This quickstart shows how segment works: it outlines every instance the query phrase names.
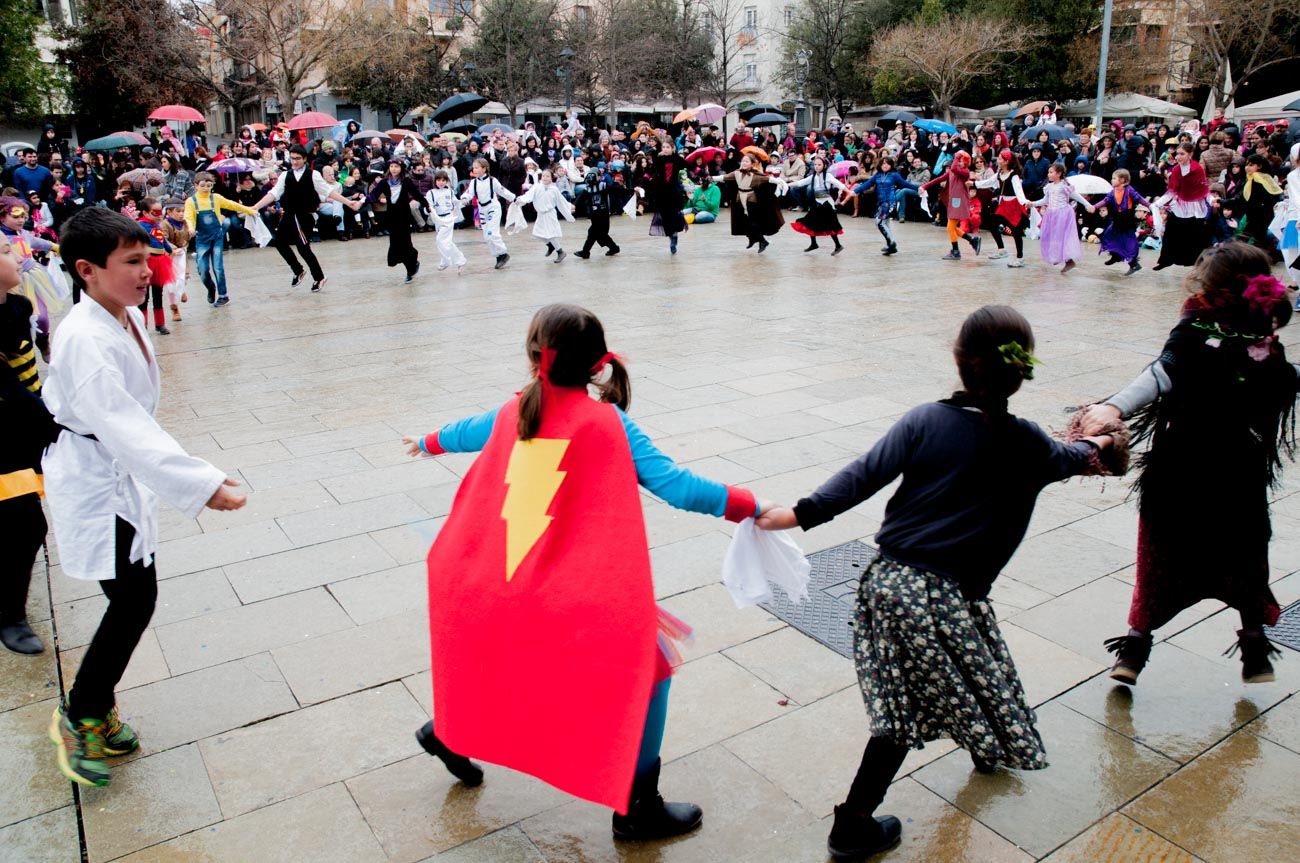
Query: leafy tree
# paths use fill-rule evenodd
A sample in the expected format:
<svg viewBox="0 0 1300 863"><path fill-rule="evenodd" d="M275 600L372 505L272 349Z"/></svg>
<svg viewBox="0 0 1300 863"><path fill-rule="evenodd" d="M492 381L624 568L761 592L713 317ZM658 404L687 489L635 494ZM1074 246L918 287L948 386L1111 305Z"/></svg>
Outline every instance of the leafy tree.
<svg viewBox="0 0 1300 863"><path fill-rule="evenodd" d="M778 75L792 87L796 87L800 72L799 51L807 52L808 74L805 84L806 92L811 100L833 108L841 115L870 96L873 69L861 60L868 55L873 39L881 29L900 20L911 11L911 5L895 0L807 0L796 12L794 20L786 32Z"/></svg>
<svg viewBox="0 0 1300 863"><path fill-rule="evenodd" d="M28 119L50 112L50 102L56 98L62 82L57 70L44 62L36 45L36 34L43 20L33 14L31 0L0 0L0 55L6 59L0 65L0 116Z"/></svg>
<svg viewBox="0 0 1300 863"><path fill-rule="evenodd" d="M753 34L746 32L743 22L745 0L701 0L701 8L704 19L704 27L714 46L712 58L702 91L704 95L725 107L730 108L745 77L744 63L741 57L742 52L753 40ZM727 132L725 116L723 122L723 134Z"/></svg>
<svg viewBox="0 0 1300 863"><path fill-rule="evenodd" d="M177 16L168 0L83 0L79 6L80 25L60 29L64 43L57 55L69 67L72 109L85 133L103 133L142 124L151 109L161 104L178 103L201 107L208 105L214 90L199 79L171 74L176 70L194 65L201 51L197 33Z"/></svg>
<svg viewBox="0 0 1300 863"><path fill-rule="evenodd" d="M512 124L517 121L519 106L537 97L555 94L560 83L554 72L560 48L558 34L556 0L485 0L478 4L473 17L478 26L476 37L461 54L462 61L475 64L474 83L479 93L502 103L509 112Z"/></svg>
<svg viewBox="0 0 1300 863"><path fill-rule="evenodd" d="M389 13L382 13L358 23L354 34L362 44L382 46L382 50L334 52L326 60L326 71L331 90L346 100L388 113L394 127L407 112L423 103L435 104L450 94L456 83L446 69L445 61L453 40L432 36L427 19L401 20Z"/></svg>

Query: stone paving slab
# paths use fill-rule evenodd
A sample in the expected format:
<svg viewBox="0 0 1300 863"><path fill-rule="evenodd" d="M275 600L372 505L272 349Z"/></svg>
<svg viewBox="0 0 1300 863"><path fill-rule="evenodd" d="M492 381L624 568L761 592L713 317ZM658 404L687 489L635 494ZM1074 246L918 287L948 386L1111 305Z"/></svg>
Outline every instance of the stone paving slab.
<svg viewBox="0 0 1300 863"><path fill-rule="evenodd" d="M786 503L800 498L873 444L910 407L956 388L950 344L962 318L981 302L1011 302L1034 323L1042 372L1015 397L1014 410L1053 429L1065 425L1064 408L1118 390L1158 352L1184 295L1178 269L1124 280L1089 259L1066 279L1038 263L1032 243L1022 272L976 258L943 264L944 233L924 225L898 226L902 255L879 259L871 220L846 220L846 255L802 255L787 236L757 259L722 228L691 230L675 258L638 223L616 223L619 258L547 264L533 243L513 237L510 269L495 274L477 234L457 236L472 263L461 279L427 272L409 287L383 264L383 240L315 247L332 280L319 296L295 288L270 250L228 255L233 304L216 311L195 302L169 336L155 339L165 384L160 419L188 448L241 477L252 494L246 510L187 518L163 508L159 609L120 687L122 711L145 737L141 754L120 760L112 787L81 796L90 858L144 861L586 861L822 863L831 808L845 789L869 730L850 662L758 609L737 611L717 582L731 527L642 496L658 596L697 628L697 640L673 684L663 788L706 807L702 832L673 842L634 847L611 842L608 812L491 765L486 785L468 793L417 748L411 732L431 713L423 563L473 454L409 461L397 439L497 406L527 379L520 348L529 317L542 303L574 298L602 316L613 348L631 359L635 418L665 451L698 472ZM1297 841L1281 795L1300 755L1300 680L1283 661L1277 684L1242 686L1237 661L1220 656L1238 623L1215 603L1200 603L1167 626L1140 685L1126 698L1101 673L1111 660L1100 641L1122 631L1132 582L1136 516L1125 481L1056 484L1044 491L1023 544L991 596L1039 717L1053 767L1037 773L973 774L967 755L943 740L910 755L884 806L904 818L904 842L882 859L899 862L1258 860ZM71 788L54 773L43 728L104 607L99 585L64 577L54 547L48 580L41 560L28 613L53 649L37 659L0 654L0 727L12 744L0 751L0 858L38 842L54 859L79 843ZM1273 588L1284 605L1300 595L1300 469L1290 469L1274 495ZM798 540L808 553L874 535L893 486ZM1300 326L1281 333L1292 352L1300 350ZM427 262L434 239L414 237Z"/></svg>

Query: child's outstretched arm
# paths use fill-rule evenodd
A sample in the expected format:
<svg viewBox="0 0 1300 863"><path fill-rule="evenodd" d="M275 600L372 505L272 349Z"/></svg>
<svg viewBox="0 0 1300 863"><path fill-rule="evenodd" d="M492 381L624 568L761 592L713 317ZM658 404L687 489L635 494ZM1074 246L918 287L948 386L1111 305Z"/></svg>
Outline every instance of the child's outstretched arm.
<svg viewBox="0 0 1300 863"><path fill-rule="evenodd" d="M722 517L737 523L749 517L756 517L772 505L767 502L759 502L749 489L727 485L701 477L678 465L652 443L647 435L620 409L619 414L627 434L639 483L653 494L676 508Z"/></svg>
<svg viewBox="0 0 1300 863"><path fill-rule="evenodd" d="M450 452L478 452L485 446L495 423L499 408L494 408L483 413L457 420L442 427L436 431L419 437L408 435L402 436L402 441L410 457L428 457Z"/></svg>

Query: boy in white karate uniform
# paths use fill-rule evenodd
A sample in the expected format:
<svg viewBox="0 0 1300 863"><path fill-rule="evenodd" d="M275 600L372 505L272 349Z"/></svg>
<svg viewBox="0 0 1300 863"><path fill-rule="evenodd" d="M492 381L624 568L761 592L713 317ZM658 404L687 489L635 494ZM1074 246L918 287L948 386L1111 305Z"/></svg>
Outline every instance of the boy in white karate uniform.
<svg viewBox="0 0 1300 863"><path fill-rule="evenodd" d="M480 158L475 160L471 169L471 178L460 200L462 204L469 204L472 200L478 203L480 224L489 249L496 259L495 269L502 269L510 258L501 234L501 207L497 199L499 196L509 202L514 201L516 196L489 174L490 166L486 159Z"/></svg>
<svg viewBox="0 0 1300 863"><path fill-rule="evenodd" d="M109 603L97 630L84 655L65 705L56 706L49 729L61 772L71 781L88 786L107 786L110 777L106 757L124 755L140 747L135 732L118 718L114 690L152 616L157 594L154 554L158 543L158 498L193 519L206 507L221 511L242 508L246 498L231 488L239 484L206 461L189 455L153 418L160 399L160 375L143 316L136 307L150 287L149 240L140 225L107 209L87 208L67 220L62 231L62 258L83 296L55 333L56 348L44 389L45 402L64 431L46 451L42 461L47 499L65 575L98 582Z"/></svg>
<svg viewBox="0 0 1300 863"><path fill-rule="evenodd" d="M460 205L451 186L451 179L445 170L439 170L434 173L433 180L434 186L427 194L431 212L431 220L436 229L436 244L440 257L438 270L444 270L453 265L457 267L458 275L462 272L467 260L454 241L454 231L456 223L460 220Z"/></svg>

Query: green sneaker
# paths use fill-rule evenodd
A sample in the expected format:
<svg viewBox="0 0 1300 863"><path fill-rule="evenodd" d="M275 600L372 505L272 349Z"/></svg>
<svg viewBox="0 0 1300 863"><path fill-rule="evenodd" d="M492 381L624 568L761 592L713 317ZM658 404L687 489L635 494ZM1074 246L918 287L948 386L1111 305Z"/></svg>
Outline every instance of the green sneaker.
<svg viewBox="0 0 1300 863"><path fill-rule="evenodd" d="M104 738L103 751L106 756L113 757L126 755L140 748L139 738L131 727L120 720L116 705L104 719Z"/></svg>
<svg viewBox="0 0 1300 863"><path fill-rule="evenodd" d="M71 781L85 786L98 787L108 786L110 780L109 766L104 763L103 737L105 723L96 719L85 719L74 722L67 717L64 707L60 705L55 709L48 730L48 736L56 748L59 771Z"/></svg>

